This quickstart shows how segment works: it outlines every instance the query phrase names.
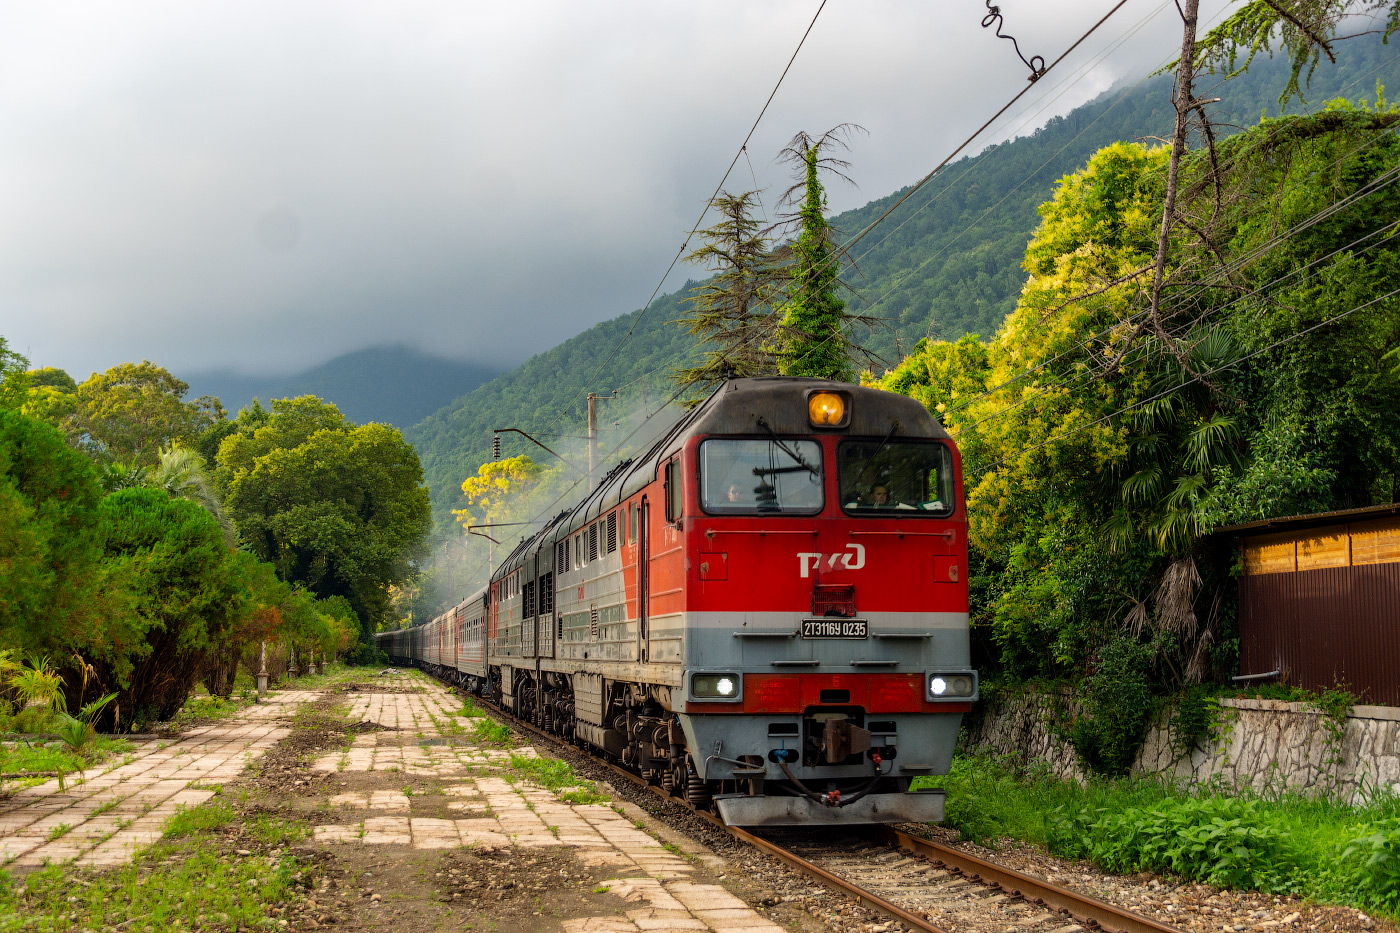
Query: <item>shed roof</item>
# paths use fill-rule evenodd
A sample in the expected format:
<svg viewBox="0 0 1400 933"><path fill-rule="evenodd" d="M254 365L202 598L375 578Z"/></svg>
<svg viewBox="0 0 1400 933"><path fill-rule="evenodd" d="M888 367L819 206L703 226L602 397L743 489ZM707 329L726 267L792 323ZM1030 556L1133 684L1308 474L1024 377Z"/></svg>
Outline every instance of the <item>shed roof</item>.
<svg viewBox="0 0 1400 933"><path fill-rule="evenodd" d="M1400 502L1366 507L1269 519L1223 527L1215 530L1213 534L1234 537L1252 533L1298 529L1400 515Z"/></svg>

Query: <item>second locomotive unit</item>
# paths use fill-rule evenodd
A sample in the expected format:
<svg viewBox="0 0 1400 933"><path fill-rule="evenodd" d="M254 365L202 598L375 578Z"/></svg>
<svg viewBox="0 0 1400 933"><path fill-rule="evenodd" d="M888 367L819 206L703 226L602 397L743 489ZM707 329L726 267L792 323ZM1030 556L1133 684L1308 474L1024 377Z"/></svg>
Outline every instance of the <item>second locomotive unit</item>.
<svg viewBox="0 0 1400 933"><path fill-rule="evenodd" d="M417 664L564 738L590 747L735 825L791 825L939 820L944 816L942 791L910 788L912 781L947 773L962 715L978 696L969 654L966 527L959 453L938 422L915 400L883 391L822 380L769 377L728 381L665 433L644 455L616 466L586 498L517 546L483 589L426 625L378 635L380 645L398 662Z"/></svg>

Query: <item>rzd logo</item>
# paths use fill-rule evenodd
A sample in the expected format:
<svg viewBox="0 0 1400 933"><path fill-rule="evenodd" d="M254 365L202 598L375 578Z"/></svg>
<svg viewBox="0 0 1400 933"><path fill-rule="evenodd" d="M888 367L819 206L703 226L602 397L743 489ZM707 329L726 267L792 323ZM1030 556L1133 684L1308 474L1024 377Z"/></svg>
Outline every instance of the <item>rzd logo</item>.
<svg viewBox="0 0 1400 933"><path fill-rule="evenodd" d="M816 552L798 552L800 578L809 578L812 570L834 570L839 562L846 570L861 570L865 564L865 547L857 543L849 543L846 551L827 554Z"/></svg>

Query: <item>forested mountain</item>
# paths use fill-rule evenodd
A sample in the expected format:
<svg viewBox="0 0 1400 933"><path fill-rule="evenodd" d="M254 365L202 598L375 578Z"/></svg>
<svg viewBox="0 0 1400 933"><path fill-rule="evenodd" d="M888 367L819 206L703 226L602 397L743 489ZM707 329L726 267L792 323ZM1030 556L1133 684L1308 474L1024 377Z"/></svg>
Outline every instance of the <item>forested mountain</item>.
<svg viewBox="0 0 1400 933"><path fill-rule="evenodd" d="M884 320L864 341L878 371L895 363L923 337L955 338L968 331L990 337L1014 306L1026 277L1020 261L1045 203L1059 178L1082 167L1093 153L1111 142L1171 135L1170 78L1160 77L1111 91L1026 135L951 164L852 251L858 266L846 276L855 292L846 296L850 308ZM681 315L690 284L656 300L617 357L607 358L641 313L635 311L597 325L452 402L405 432L420 453L438 516L458 502L458 485L490 456L491 427L576 432L587 391L605 393L622 386L624 405L640 406L643 383L652 405L672 392L667 376L693 349L693 340L672 323ZM1322 64L1313 77L1304 106L1293 101L1288 111L1312 110L1331 97L1374 97L1377 82L1400 86L1400 63L1391 47L1366 38L1339 45L1337 65ZM1259 58L1245 75L1223 84L1209 78L1197 86L1198 96L1224 98L1212 111L1222 136L1258 123L1260 116L1279 112L1278 97L1287 80L1287 61ZM843 239L853 236L903 194L899 191L831 220Z"/></svg>
<svg viewBox="0 0 1400 933"><path fill-rule="evenodd" d="M434 357L404 346L368 348L344 354L298 374L281 377L253 377L227 372L205 372L188 375L189 397L217 396L232 415L256 397L265 403L272 399L314 395L335 404L345 416L358 424L377 422L403 427L410 426L447 403L498 375L501 370L481 364Z"/></svg>

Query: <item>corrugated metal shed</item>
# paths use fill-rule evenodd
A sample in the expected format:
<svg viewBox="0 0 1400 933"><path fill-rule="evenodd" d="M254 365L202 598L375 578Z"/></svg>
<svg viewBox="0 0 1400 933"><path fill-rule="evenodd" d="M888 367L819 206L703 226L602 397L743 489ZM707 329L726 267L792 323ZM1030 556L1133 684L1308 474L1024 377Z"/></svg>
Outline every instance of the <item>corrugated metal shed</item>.
<svg viewBox="0 0 1400 933"><path fill-rule="evenodd" d="M1400 705L1400 506L1381 507L1260 522L1220 530L1240 537L1243 561L1240 589L1241 674L1256 674L1279 670L1281 681L1316 691L1344 685L1369 704Z"/></svg>

